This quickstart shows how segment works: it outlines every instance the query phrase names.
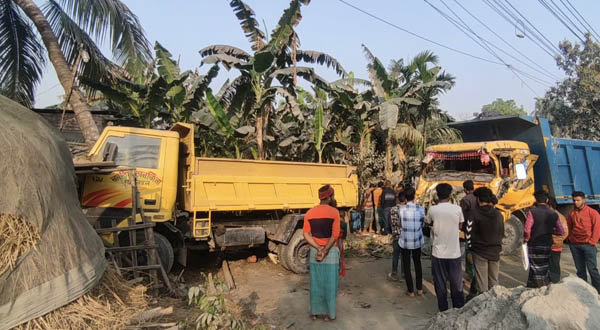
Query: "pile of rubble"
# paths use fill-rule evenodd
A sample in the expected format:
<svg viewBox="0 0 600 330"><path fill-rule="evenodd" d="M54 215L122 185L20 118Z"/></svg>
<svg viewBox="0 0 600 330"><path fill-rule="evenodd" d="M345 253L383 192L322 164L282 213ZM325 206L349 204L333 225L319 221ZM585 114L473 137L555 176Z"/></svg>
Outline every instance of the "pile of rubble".
<svg viewBox="0 0 600 330"><path fill-rule="evenodd" d="M595 329L600 328L600 302L597 291L585 281L573 276L569 276L559 283L537 289L529 289L522 286L510 289L500 286L496 286L491 290L475 298L460 309L454 309L438 314L430 323L426 329L467 330L511 330L524 329L535 330L558 329L564 330Z"/></svg>
<svg viewBox="0 0 600 330"><path fill-rule="evenodd" d="M369 257L382 258L391 256L393 251L391 235L384 236L378 235L352 235L344 242L345 252L345 256L354 256Z"/></svg>

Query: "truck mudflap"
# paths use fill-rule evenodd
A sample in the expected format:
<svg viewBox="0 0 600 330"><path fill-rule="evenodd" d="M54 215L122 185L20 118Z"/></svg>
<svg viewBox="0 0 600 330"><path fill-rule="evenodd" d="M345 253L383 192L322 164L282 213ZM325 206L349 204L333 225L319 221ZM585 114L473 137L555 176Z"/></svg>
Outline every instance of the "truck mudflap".
<svg viewBox="0 0 600 330"><path fill-rule="evenodd" d="M250 247L258 245L264 244L266 239L266 233L264 229L260 227L240 227L238 228L225 228L225 232L220 235L215 235L215 240L217 245L221 247L227 247L246 246Z"/></svg>

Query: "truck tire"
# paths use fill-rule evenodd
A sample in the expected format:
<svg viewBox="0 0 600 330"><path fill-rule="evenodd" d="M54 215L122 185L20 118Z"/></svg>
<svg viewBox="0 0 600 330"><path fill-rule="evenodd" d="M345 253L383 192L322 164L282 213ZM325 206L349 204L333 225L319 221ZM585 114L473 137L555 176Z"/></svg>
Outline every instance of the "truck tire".
<svg viewBox="0 0 600 330"><path fill-rule="evenodd" d="M303 274L308 272L309 257L310 250L310 246L304 238L303 233L301 228L296 230L289 242L283 249L283 256L282 256L285 261L281 263L286 266L287 269L295 273L299 274Z"/></svg>
<svg viewBox="0 0 600 330"><path fill-rule="evenodd" d="M287 270L291 270L290 269L286 261L285 252L287 248L287 245L281 244L280 243L277 247L278 262L279 261L281 265L281 266Z"/></svg>
<svg viewBox="0 0 600 330"><path fill-rule="evenodd" d="M163 235L154 231L155 244L157 245L157 251L165 272L169 273L173 265L174 261L174 251L172 246L168 239ZM148 258L147 254L145 250L139 250L137 254L138 265L148 265ZM119 240L120 246L131 246L129 238L126 232L122 232L119 236ZM144 240L145 236L143 230L137 230L136 233L136 238L137 244L142 244Z"/></svg>
<svg viewBox="0 0 600 330"><path fill-rule="evenodd" d="M502 240L502 248L501 255L509 255L513 254L521 247L523 240L523 224L519 218L513 214L504 224L504 236Z"/></svg>
<svg viewBox="0 0 600 330"><path fill-rule="evenodd" d="M155 242L158 247L157 250L160 259L163 267L166 273L169 273L173 265L175 257L174 256L174 252L173 248L171 244L166 237L161 234L155 232L154 235Z"/></svg>

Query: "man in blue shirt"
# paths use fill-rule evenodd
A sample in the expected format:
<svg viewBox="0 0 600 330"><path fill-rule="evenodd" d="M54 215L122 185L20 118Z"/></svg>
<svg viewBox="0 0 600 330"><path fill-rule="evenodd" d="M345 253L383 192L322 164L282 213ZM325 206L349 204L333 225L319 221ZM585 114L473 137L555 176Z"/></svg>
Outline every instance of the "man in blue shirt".
<svg viewBox="0 0 600 330"><path fill-rule="evenodd" d="M399 243L401 249L402 261L402 268L404 272L407 288L407 296L415 296L414 292L411 271L410 262L411 256L415 267L416 284L417 295L423 295L422 279L421 254L421 249L424 245L423 228L425 216L425 209L414 203L415 195L415 189L411 187L405 190L405 195L407 203L404 207L399 210L399 214L401 222L401 229Z"/></svg>

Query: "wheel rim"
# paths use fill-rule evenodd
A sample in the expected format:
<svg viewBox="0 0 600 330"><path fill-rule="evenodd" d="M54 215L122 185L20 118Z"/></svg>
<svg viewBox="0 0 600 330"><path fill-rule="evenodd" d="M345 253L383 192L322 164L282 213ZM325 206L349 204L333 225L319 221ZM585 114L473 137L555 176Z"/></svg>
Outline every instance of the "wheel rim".
<svg viewBox="0 0 600 330"><path fill-rule="evenodd" d="M304 241L298 246L297 251L296 259L302 264L307 265L309 261L310 250L310 247L308 243Z"/></svg>

